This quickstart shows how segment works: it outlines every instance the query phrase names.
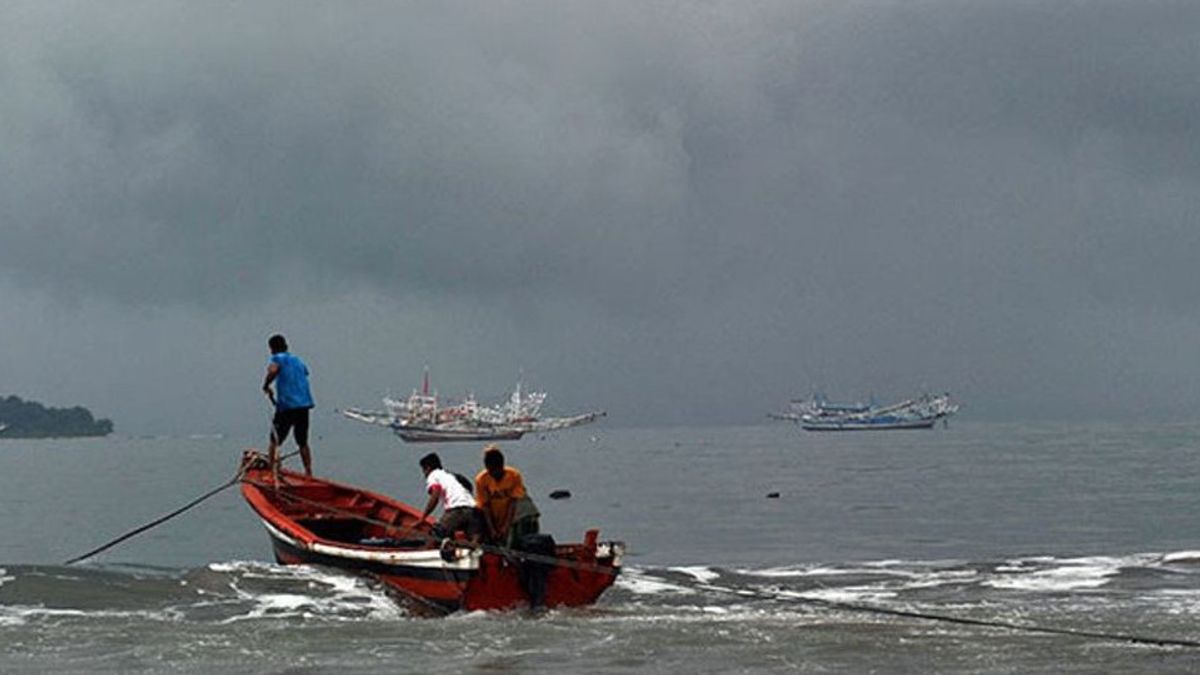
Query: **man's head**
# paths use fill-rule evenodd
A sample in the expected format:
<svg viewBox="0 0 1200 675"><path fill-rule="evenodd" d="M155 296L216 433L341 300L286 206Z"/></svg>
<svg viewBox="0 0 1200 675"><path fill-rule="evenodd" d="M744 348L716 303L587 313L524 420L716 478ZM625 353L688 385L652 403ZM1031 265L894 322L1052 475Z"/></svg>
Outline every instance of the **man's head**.
<svg viewBox="0 0 1200 675"><path fill-rule="evenodd" d="M429 453L420 459L419 463L425 475L427 475L433 471L442 468L440 457L435 453Z"/></svg>
<svg viewBox="0 0 1200 675"><path fill-rule="evenodd" d="M270 337L268 341L268 345L272 354L275 354L288 351L288 345L283 335L279 334L275 334Z"/></svg>
<svg viewBox="0 0 1200 675"><path fill-rule="evenodd" d="M505 463L504 456L499 447L495 445L489 445L484 448L483 461L485 468L489 474L498 479L503 476Z"/></svg>

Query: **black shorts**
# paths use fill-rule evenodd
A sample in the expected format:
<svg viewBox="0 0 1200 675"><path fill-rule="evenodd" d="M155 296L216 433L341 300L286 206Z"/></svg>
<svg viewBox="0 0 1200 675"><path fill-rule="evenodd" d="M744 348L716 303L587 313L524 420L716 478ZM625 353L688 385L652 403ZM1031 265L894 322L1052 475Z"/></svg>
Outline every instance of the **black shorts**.
<svg viewBox="0 0 1200 675"><path fill-rule="evenodd" d="M309 408L295 408L284 410L277 410L273 418L273 426L274 438L277 445L282 445L291 430L294 429L294 437L298 446L308 446L309 418Z"/></svg>

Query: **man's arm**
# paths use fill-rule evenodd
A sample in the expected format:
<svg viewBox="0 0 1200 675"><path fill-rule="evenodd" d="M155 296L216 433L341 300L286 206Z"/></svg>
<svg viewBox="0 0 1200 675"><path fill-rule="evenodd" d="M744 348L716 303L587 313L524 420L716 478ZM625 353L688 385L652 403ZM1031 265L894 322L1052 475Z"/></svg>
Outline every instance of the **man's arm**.
<svg viewBox="0 0 1200 675"><path fill-rule="evenodd" d="M278 375L281 367L276 363L273 362L268 365L266 375L262 386L262 390L274 406L275 400L274 393L271 388L271 385Z"/></svg>
<svg viewBox="0 0 1200 675"><path fill-rule="evenodd" d="M516 499L514 498L509 500L509 503L505 514L503 523L496 530L496 536L502 536L507 533L512 524L516 508Z"/></svg>
<svg viewBox="0 0 1200 675"><path fill-rule="evenodd" d="M426 519L436 507L441 489L441 486L435 484L429 488L429 498L420 518L421 521L425 521Z"/></svg>

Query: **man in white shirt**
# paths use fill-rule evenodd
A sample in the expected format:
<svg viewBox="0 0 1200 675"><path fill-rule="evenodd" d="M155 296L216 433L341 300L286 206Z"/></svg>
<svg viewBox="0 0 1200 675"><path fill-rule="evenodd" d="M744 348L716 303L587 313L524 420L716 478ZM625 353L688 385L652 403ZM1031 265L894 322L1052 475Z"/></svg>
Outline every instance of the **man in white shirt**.
<svg viewBox="0 0 1200 675"><path fill-rule="evenodd" d="M424 520L441 503L444 513L434 529L435 535L443 537L452 537L458 531L464 531L471 545L478 545L482 532L482 518L476 507L474 497L466 486L470 485L469 480L464 484L453 474L443 469L440 458L436 453L430 453L418 460L426 478L426 487L429 498L420 519Z"/></svg>

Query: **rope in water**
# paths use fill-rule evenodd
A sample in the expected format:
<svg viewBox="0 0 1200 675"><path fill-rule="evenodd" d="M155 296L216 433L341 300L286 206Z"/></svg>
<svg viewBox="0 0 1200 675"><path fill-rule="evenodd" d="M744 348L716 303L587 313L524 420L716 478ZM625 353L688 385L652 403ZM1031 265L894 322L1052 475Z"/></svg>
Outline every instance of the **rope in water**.
<svg viewBox="0 0 1200 675"><path fill-rule="evenodd" d="M212 489L182 506L164 515L125 533L88 552L65 561L63 565L71 565L86 560L115 546L139 534L165 522L187 511L228 488L241 482L245 472L245 466L239 468L235 475L226 482ZM291 452L280 457L279 461L298 454L298 452Z"/></svg>
<svg viewBox="0 0 1200 675"><path fill-rule="evenodd" d="M139 534L155 527L191 509L228 488L243 482L264 489L272 490L281 497L335 514L382 527L386 530L403 534L410 533L427 543L439 543L440 539L411 527L405 527L372 518L288 493L286 490L276 491L276 486L245 479L246 466L242 465L233 477L180 507L149 522L125 533L85 553L65 561L63 565L71 565L91 558ZM481 544L476 547L481 550L531 562L560 566L582 571L588 571L616 575L620 570L611 567L531 553L505 547ZM280 462L299 453L293 452L280 457ZM465 547L470 545L454 542L456 546Z"/></svg>
<svg viewBox="0 0 1200 675"><path fill-rule="evenodd" d="M1031 633L1051 634L1159 646L1200 648L1200 640L1165 638L1019 623L1001 620L980 619L812 598L788 592L776 592L699 583L694 588L756 599L815 606L830 609L956 624L994 628ZM64 563L70 565L90 558L181 514L230 487L241 482L272 490L273 486L245 479L245 465L232 478L176 509ZM279 490L279 496L339 515L382 527L386 530L414 534L429 543L437 543L438 539L411 526L405 527L327 505ZM528 561L608 574L618 574L618 569L525 552L492 545L479 545L480 549ZM280 461L298 453L293 452L281 457Z"/></svg>
<svg viewBox="0 0 1200 675"><path fill-rule="evenodd" d="M692 585L696 588L756 599L817 606L822 608L948 623L995 628L1031 633L1051 634L1157 646L1200 648L1200 640L1161 638L1147 636L1019 623L1001 620L978 619L911 610L900 609L807 597L791 592L776 592L699 583Z"/></svg>

